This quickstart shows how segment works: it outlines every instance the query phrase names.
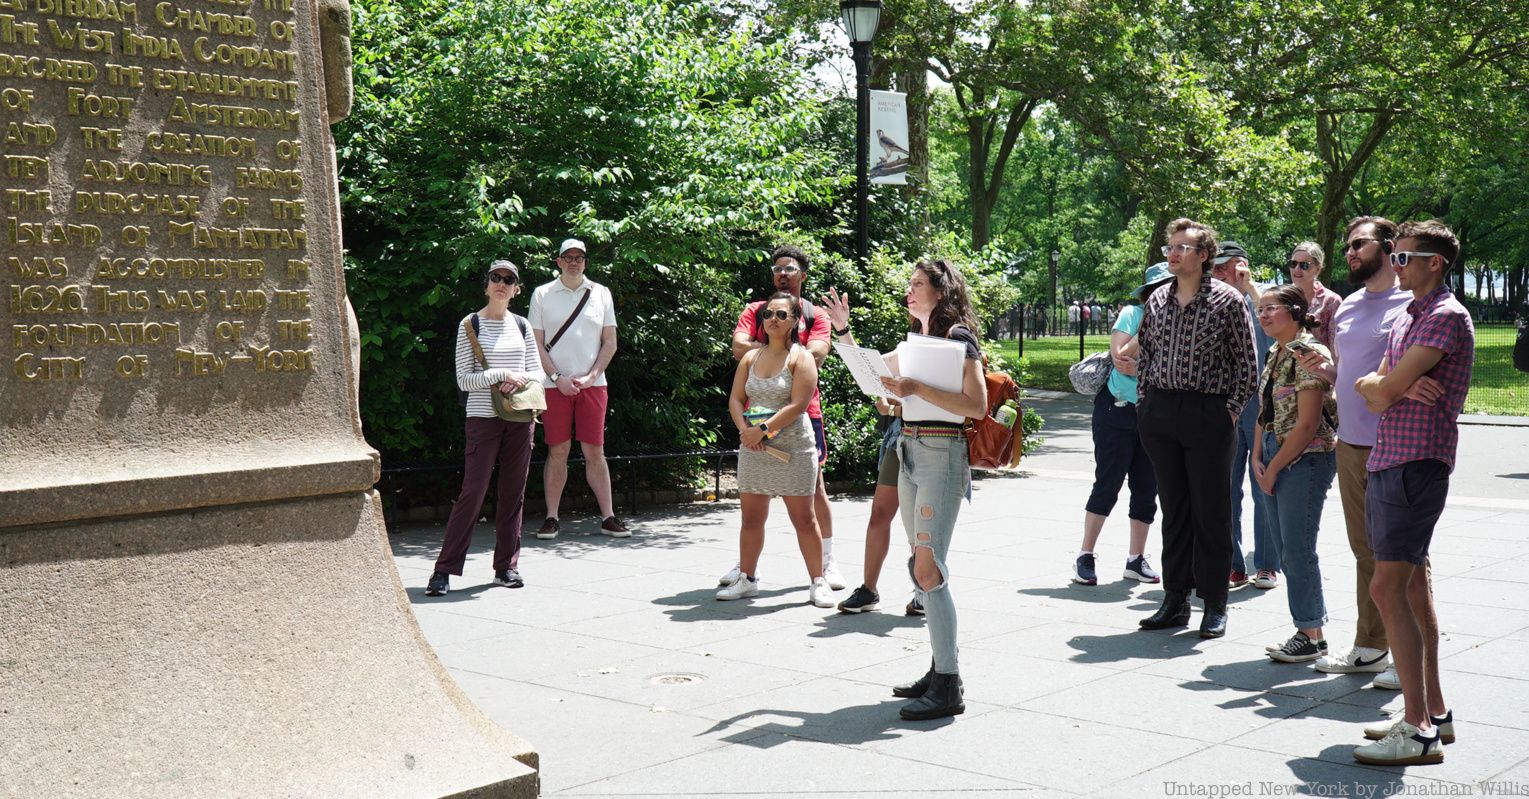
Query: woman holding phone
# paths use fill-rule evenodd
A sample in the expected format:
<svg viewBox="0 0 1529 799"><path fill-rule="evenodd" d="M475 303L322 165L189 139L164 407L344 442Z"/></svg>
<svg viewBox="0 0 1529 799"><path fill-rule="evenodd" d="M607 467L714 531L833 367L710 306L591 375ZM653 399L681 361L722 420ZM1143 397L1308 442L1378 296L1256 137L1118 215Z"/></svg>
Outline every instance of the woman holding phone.
<svg viewBox="0 0 1529 799"><path fill-rule="evenodd" d="M740 434L738 478L742 516L738 575L715 593L719 601L740 599L758 594L758 563L764 544L764 529L771 497L782 497L794 527L811 582L808 598L815 607L833 607L832 591L823 576L822 544L813 506L818 477L817 448L805 411L818 381L814 358L795 339L801 312L798 298L787 292L776 292L760 309L765 346L747 351L738 363L729 399L729 413Z"/></svg>
<svg viewBox="0 0 1529 799"><path fill-rule="evenodd" d="M909 569L915 585L915 596L924 608L933 652L931 670L917 681L893 688L894 695L914 700L900 707L901 718L919 721L964 713L963 690L958 665L956 608L949 589L950 577L947 559L962 498L969 496L971 477L963 420L985 416L987 397L976 322L963 276L955 266L943 260L917 263L904 293L912 332L959 342L964 346L960 382L956 390L941 389L900 373L895 359L891 366L895 376L881 379L888 391L904 401L903 424L896 450L899 462L898 492L901 515L911 552ZM954 422L939 418L928 406L962 419ZM906 401L914 396L924 401L910 408Z"/></svg>
<svg viewBox="0 0 1529 799"><path fill-rule="evenodd" d="M1323 376L1300 366L1300 356L1315 351L1330 362L1331 354L1309 333L1320 325L1300 287L1290 284L1265 293L1259 301L1258 319L1265 332L1275 340L1259 383L1258 433L1253 442L1253 473L1260 490L1254 500L1263 504L1285 570L1288 602L1296 632L1284 643L1265 647L1275 661L1296 663L1315 660L1328 653L1323 631L1326 615L1316 541L1324 501L1336 473L1336 404L1332 386Z"/></svg>

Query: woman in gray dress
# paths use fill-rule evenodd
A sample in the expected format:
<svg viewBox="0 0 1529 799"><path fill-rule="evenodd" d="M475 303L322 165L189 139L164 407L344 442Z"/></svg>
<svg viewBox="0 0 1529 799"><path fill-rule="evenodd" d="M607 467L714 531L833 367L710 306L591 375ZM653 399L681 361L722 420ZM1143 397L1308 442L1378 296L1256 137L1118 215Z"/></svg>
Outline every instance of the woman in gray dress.
<svg viewBox="0 0 1529 799"><path fill-rule="evenodd" d="M789 293L777 292L760 309L766 346L747 352L737 366L728 408L740 435L738 478L741 503L740 557L739 576L716 592L717 600L738 599L758 594L757 566L764 544L764 529L771 497L782 497L793 524L811 583L808 601L819 607L833 607L832 592L822 574L822 545L813 506L818 470L816 447L805 411L817 384L815 359L795 341L801 314L799 301Z"/></svg>

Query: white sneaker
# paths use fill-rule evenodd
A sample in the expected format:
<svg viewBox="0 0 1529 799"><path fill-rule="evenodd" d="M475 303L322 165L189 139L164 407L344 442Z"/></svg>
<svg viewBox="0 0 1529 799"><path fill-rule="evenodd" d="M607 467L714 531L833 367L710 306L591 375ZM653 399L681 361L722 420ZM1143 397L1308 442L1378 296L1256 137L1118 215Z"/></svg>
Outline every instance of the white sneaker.
<svg viewBox="0 0 1529 799"><path fill-rule="evenodd" d="M822 608L831 608L835 605L829 585L824 578L820 577L814 580L809 590L809 602L815 606Z"/></svg>
<svg viewBox="0 0 1529 799"><path fill-rule="evenodd" d="M831 557L826 560L823 569L823 576L831 590L844 590L847 586L843 576L837 567L836 560Z"/></svg>
<svg viewBox="0 0 1529 799"><path fill-rule="evenodd" d="M719 579L719 586L728 586L737 580L741 574L741 563L736 563L733 567Z"/></svg>
<svg viewBox="0 0 1529 799"><path fill-rule="evenodd" d="M1371 740L1382 740L1402 721L1402 717L1399 713L1396 717L1379 720L1364 727L1364 736ZM1430 716L1431 723L1436 730L1440 741L1444 744L1454 744L1456 737L1453 722L1452 709L1442 717Z"/></svg>
<svg viewBox="0 0 1529 799"><path fill-rule="evenodd" d="M757 595L759 590L757 578L752 581L740 573L736 579L716 592L715 598L720 601L735 600Z"/></svg>
<svg viewBox="0 0 1529 799"><path fill-rule="evenodd" d="M1377 673L1389 669L1389 655L1387 651L1372 648L1355 646L1343 652L1322 657L1312 666L1315 670L1326 673Z"/></svg>
<svg viewBox="0 0 1529 799"><path fill-rule="evenodd" d="M1354 749L1353 756L1357 762L1374 765L1421 765L1442 763L1444 759L1442 744L1437 730L1433 730L1433 735L1424 737L1416 727L1402 720L1397 720L1381 739Z"/></svg>
<svg viewBox="0 0 1529 799"><path fill-rule="evenodd" d="M1390 665L1373 679L1371 685L1372 688L1396 691L1402 690L1394 665Z"/></svg>

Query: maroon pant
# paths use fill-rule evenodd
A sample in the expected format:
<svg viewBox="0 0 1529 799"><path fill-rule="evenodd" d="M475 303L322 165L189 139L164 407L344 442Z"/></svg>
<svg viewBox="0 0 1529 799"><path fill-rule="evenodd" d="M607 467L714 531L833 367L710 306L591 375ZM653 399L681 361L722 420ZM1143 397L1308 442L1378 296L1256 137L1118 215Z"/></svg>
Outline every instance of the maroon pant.
<svg viewBox="0 0 1529 799"><path fill-rule="evenodd" d="M533 424L509 422L496 418L468 417L466 421L466 452L463 485L448 520L443 547L435 565L435 571L461 576L475 524L481 510L492 471L497 460L500 468L496 509L496 534L494 570L518 569L518 558L521 546L522 513L530 460Z"/></svg>

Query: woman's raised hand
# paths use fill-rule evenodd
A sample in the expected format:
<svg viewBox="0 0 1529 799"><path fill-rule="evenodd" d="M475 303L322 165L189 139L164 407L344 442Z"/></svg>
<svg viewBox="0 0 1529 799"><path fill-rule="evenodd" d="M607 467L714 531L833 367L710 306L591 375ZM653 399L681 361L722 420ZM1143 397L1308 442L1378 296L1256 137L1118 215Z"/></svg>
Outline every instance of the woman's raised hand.
<svg viewBox="0 0 1529 799"><path fill-rule="evenodd" d="M828 294L820 299L820 303L828 312L833 328L837 330L847 328L849 324L850 310L848 293L842 294L838 293L836 288L830 288Z"/></svg>

